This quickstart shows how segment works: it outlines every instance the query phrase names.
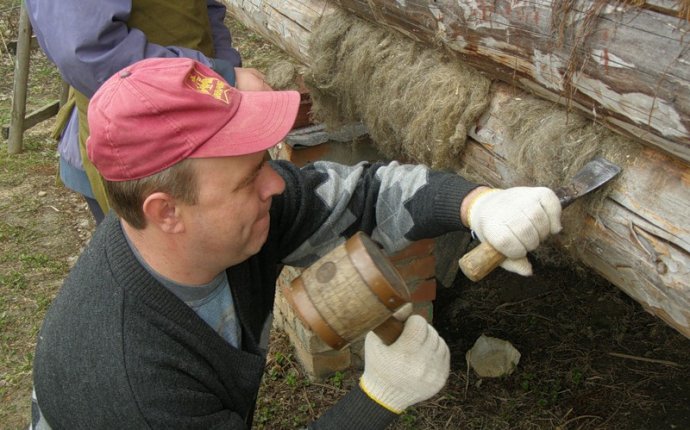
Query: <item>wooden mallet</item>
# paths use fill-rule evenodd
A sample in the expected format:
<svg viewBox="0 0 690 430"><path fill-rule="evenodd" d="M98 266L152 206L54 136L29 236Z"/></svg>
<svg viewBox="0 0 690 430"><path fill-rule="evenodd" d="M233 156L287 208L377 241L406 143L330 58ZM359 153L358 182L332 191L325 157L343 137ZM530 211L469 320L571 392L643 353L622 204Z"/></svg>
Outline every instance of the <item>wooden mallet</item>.
<svg viewBox="0 0 690 430"><path fill-rule="evenodd" d="M369 331L373 330L388 346L398 338L403 329L404 323L393 316L394 312L410 301L410 296L405 282L392 264L377 245L366 234L359 232L344 243L338 246L305 270L287 286L283 288L283 294L302 322L330 347L339 350Z"/></svg>

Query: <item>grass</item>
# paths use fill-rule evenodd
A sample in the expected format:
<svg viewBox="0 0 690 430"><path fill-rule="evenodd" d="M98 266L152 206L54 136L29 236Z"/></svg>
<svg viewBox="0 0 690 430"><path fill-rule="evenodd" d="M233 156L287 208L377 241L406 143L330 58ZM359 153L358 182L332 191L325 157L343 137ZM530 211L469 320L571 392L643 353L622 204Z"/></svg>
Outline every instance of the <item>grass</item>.
<svg viewBox="0 0 690 430"><path fill-rule="evenodd" d="M72 219L61 217L75 212L84 213L76 198L63 189L55 186L56 165L55 144L48 136L49 124L42 124L25 133L22 154L9 156L4 144L0 153L0 255L0 384L0 428L12 429L23 428L28 424L31 386L31 370L35 340L43 317L61 282L68 272L70 260L77 254L83 243L74 229ZM56 69L37 50L31 56L27 100L27 113L59 97L60 80ZM7 124L10 117L14 67L13 59L5 49L0 52L0 67L6 79L0 81L0 124ZM5 43L15 35L19 1L5 1L0 4L0 32Z"/></svg>
<svg viewBox="0 0 690 430"><path fill-rule="evenodd" d="M25 424L28 417L29 399L34 342L43 316L69 268L69 256L77 253L82 243L69 231L64 232L64 237L56 239L59 228L73 229L70 220L60 220L56 226L56 210L71 208L75 201L65 196L66 192L56 187L53 180L55 173L54 143L44 138L39 143L34 136L28 135L25 152L15 156L2 155L2 166L0 170L0 212L3 216L0 225L0 340L0 397L2 404L0 411L0 428L19 428ZM53 172L46 176L48 165Z"/></svg>

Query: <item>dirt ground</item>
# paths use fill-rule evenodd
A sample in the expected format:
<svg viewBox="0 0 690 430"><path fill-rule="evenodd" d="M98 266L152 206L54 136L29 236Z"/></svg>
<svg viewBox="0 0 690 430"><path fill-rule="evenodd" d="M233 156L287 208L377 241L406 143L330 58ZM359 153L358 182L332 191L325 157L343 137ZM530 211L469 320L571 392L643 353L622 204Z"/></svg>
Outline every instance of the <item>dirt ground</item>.
<svg viewBox="0 0 690 430"><path fill-rule="evenodd" d="M536 263L534 277L524 278L498 270L483 281L475 284L459 276L452 285L439 289L434 311L434 323L452 351L452 372L445 390L432 399L412 408L393 426L397 429L627 429L635 430L690 429L690 341L645 311L614 286L591 273ZM76 195L55 184L56 167L55 144L48 136L52 120L26 132L24 153L8 157L5 144L0 152L0 429L24 429L28 421L33 345L43 314L94 228L85 205ZM284 334L275 331L255 417L257 429L295 429L303 426L343 395L357 381L358 371L340 372L321 382L309 381L297 364ZM479 379L466 367L465 353L482 333L510 341L523 355L513 375L497 379ZM233 21L228 20L246 65L261 68L285 56ZM39 52L33 55L30 106L35 108L56 97L59 89L58 75ZM0 112L4 123L8 122L12 85L12 57L2 48L0 64L7 78L0 83ZM5 1L2 19L2 33L8 41L16 31L16 1Z"/></svg>
<svg viewBox="0 0 690 430"><path fill-rule="evenodd" d="M453 286L440 292L435 323L452 349L454 367L458 377L448 388L463 399L458 406L457 428L463 427L461 416L466 415L468 428L669 429L690 428L690 370L686 358L690 348L690 341L651 316L614 286L591 274L581 274L564 268L537 266L533 277L528 280L499 270L478 285L459 277ZM510 377L496 380L479 380L464 368L464 354L481 333L508 340L523 354L518 368Z"/></svg>
<svg viewBox="0 0 690 430"><path fill-rule="evenodd" d="M690 367L687 360L690 349L690 341L648 313L614 286L594 275L559 267L541 265L536 262L534 277L524 278L498 270L479 283L473 283L460 275L451 286L439 290L435 305L434 324L450 347L452 372L447 385L436 397L410 409L393 428L400 429L612 429L649 430L690 428ZM291 379L302 380L303 375L297 364L290 361L290 347L283 334L276 334L273 340L274 350L260 398L260 411L277 411L267 416L258 416L260 428L299 428L277 418L278 404L285 403L296 412L309 398L312 410L299 413L305 416L317 416L319 411L331 404L356 382L357 372L353 371L338 376L339 387L335 387L333 378L322 384L290 384ZM495 379L481 379L467 369L465 354L481 334L510 341L521 353L520 362L512 376Z"/></svg>

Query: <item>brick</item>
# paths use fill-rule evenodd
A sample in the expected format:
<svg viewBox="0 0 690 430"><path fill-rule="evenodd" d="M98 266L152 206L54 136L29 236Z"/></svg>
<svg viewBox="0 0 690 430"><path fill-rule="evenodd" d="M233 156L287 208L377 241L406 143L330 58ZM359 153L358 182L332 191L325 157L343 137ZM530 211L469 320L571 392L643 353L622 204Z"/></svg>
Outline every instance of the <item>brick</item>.
<svg viewBox="0 0 690 430"><path fill-rule="evenodd" d="M364 337L363 337L351 343L350 347L349 345L351 360L351 367L355 369L362 370L364 367Z"/></svg>
<svg viewBox="0 0 690 430"><path fill-rule="evenodd" d="M396 263L395 266L402 278L411 286L420 282L434 277L435 259L433 256L419 256L421 257L411 259Z"/></svg>
<svg viewBox="0 0 690 430"><path fill-rule="evenodd" d="M425 318L428 322L432 322L433 318L433 302L418 302L413 304L413 313L421 316Z"/></svg>
<svg viewBox="0 0 690 430"><path fill-rule="evenodd" d="M300 320L292 307L288 304L287 300L281 292L277 290L276 295L276 305L274 308L274 322L280 315L281 323L275 322L273 324L279 327L287 333L293 343L298 342L308 351L315 353L319 353L332 350L332 348L326 344Z"/></svg>
<svg viewBox="0 0 690 430"><path fill-rule="evenodd" d="M422 239L414 242L407 247L388 257L394 264L399 261L405 260L410 258L414 258L418 257L422 255L430 255L433 253L434 245L434 239Z"/></svg>
<svg viewBox="0 0 690 430"><path fill-rule="evenodd" d="M436 299L437 282L433 279L429 279L418 283L415 288L411 292L411 300L414 304L414 302L430 302Z"/></svg>
<svg viewBox="0 0 690 430"><path fill-rule="evenodd" d="M351 354L349 348L345 348L339 351L333 350L315 354L304 349L302 345L298 343L293 345L295 349L295 355L307 374L311 380L322 380L336 372L348 369L351 365Z"/></svg>

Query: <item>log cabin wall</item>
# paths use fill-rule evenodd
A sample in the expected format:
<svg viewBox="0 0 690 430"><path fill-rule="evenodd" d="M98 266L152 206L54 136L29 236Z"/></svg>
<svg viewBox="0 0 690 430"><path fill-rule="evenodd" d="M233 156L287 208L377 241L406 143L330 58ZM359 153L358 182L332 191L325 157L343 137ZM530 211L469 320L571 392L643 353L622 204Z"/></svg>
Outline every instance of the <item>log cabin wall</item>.
<svg viewBox="0 0 690 430"><path fill-rule="evenodd" d="M495 2L483 6L475 2L425 1L224 0L231 14L293 56L298 61L309 66L309 35L321 16L331 12L337 4L379 26L391 28L434 49L442 44L491 78L511 85L496 84L490 108L472 131L458 164L476 180L498 186L532 182L534 178L524 177L507 163L512 151L501 116L501 106L510 98L535 96L574 107L632 141L644 145L640 156L626 166L597 212L588 212L577 248L578 258L676 329L690 338L690 226L687 220L690 209L690 134L690 74L687 32L689 22L670 15L677 12L668 2L656 1L659 11L583 1L557 18L558 4L550 2Z"/></svg>
<svg viewBox="0 0 690 430"><path fill-rule="evenodd" d="M285 0L223 0L241 21L256 24L256 29L302 62L307 58L308 38L304 38L319 18L336 4L363 18L402 33L414 40L433 46L441 44L462 56L463 60L491 76L535 93L539 96L577 109L621 133L665 151L686 161L690 161L690 38L686 37L690 27L690 22L675 15L687 13L687 2L656 1L643 8L599 0L570 2L559 0L522 1L356 0Z"/></svg>
<svg viewBox="0 0 690 430"><path fill-rule="evenodd" d="M400 31L414 39L431 44L439 43L459 53L470 64L504 81L515 84L544 98L575 107L615 130L660 148L686 161L690 161L690 41L685 35L690 29L689 21L644 9L600 0L568 2L559 0L519 1L447 1L336 0L340 5L361 17Z"/></svg>

